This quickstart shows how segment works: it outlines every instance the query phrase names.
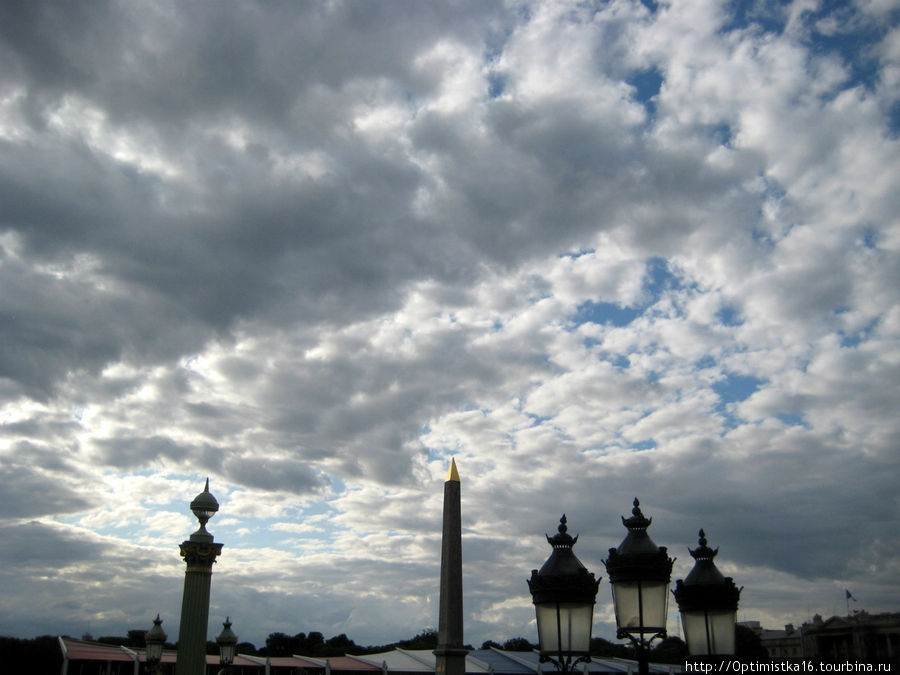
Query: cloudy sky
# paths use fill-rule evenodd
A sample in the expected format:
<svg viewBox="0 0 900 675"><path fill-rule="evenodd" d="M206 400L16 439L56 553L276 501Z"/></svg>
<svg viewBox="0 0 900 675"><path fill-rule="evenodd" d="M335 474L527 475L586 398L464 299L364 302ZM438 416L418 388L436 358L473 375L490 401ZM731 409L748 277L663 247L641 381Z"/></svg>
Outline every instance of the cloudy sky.
<svg viewBox="0 0 900 675"><path fill-rule="evenodd" d="M688 573L699 527L705 528L723 570L744 587L739 618L773 626L846 612L845 587L869 612L900 610L898 451L900 440L900 28L893 0L506 2L23 2L0 5L0 635L115 634L149 626L158 611L170 636L177 636L184 568L177 547L197 526L187 507L207 478L222 507L208 528L225 546L213 578L210 636L229 614L240 637L260 645L272 631L345 633L362 645L398 641L437 623L442 482L452 456L462 476L466 640L537 638L526 578L550 553L545 538L565 511L583 563L604 578L603 558L626 534L620 519L639 495L655 541L676 555L675 579ZM603 578L594 633L614 640L610 589ZM677 611L670 607L669 630L678 635Z"/></svg>

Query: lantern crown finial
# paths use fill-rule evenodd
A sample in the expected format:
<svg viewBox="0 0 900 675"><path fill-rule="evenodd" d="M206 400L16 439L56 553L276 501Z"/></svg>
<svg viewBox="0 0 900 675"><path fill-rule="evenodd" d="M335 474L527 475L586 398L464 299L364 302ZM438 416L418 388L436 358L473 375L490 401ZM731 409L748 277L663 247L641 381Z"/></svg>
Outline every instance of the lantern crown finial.
<svg viewBox="0 0 900 675"><path fill-rule="evenodd" d="M718 547L715 549L710 548L707 541L704 530L702 528L699 532L698 545L697 549L689 550L690 555L696 560L711 560L718 554Z"/></svg>
<svg viewBox="0 0 900 675"><path fill-rule="evenodd" d="M153 627L145 635L145 640L150 644L155 643L162 645L166 642L167 636L161 626L162 622L158 613L153 622Z"/></svg>
<svg viewBox="0 0 900 675"><path fill-rule="evenodd" d="M567 519L565 514L562 514L558 528L558 533L551 538L549 535L545 535L548 541L554 549L559 548L570 548L577 542L578 536L573 537L567 533Z"/></svg>
<svg viewBox="0 0 900 675"><path fill-rule="evenodd" d="M621 517L623 523L630 531L645 530L652 522L652 518L649 519L644 516L640 508L640 503L637 497L635 497L633 502L632 517L627 519L623 516Z"/></svg>
<svg viewBox="0 0 900 675"><path fill-rule="evenodd" d="M552 537L545 535L553 549L549 557L540 569L534 569L528 583L535 605L551 604L555 607L556 603L574 603L591 608L595 602L599 581L593 573L589 572L573 552L572 548L577 539L567 533L567 519L564 514L560 519L557 534ZM551 616L556 617L555 608Z"/></svg>
<svg viewBox="0 0 900 675"><path fill-rule="evenodd" d="M222 623L223 629L220 634L216 638L216 642L219 644L232 645L237 643L237 637L232 630L232 622L230 621L230 617L226 617L226 621Z"/></svg>

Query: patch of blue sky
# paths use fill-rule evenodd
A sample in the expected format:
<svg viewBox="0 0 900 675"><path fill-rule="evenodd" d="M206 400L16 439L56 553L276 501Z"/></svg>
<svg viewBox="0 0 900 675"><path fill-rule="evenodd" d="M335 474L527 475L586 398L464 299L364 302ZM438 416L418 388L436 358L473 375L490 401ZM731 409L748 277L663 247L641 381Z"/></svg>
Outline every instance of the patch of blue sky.
<svg viewBox="0 0 900 675"><path fill-rule="evenodd" d="M539 426L545 422L552 420L553 416L545 416L539 415L532 413L524 412L524 415L530 419L532 428Z"/></svg>
<svg viewBox="0 0 900 675"><path fill-rule="evenodd" d="M887 14L886 20L869 19L856 11L853 5L845 0L826 0L803 12L801 19L807 28L806 45L814 55L832 55L841 59L847 69L848 78L842 87L849 88L861 85L871 90L879 83L880 73L877 51L873 48L900 19L900 6ZM791 3L786 0L733 0L726 5L726 14L731 18L722 26L722 33L737 30L754 29L767 33L782 34L787 24Z"/></svg>
<svg viewBox="0 0 900 675"><path fill-rule="evenodd" d="M630 367L631 365L630 359L626 355L622 354L616 354L610 359L610 363L617 368L626 369Z"/></svg>
<svg viewBox="0 0 900 675"><path fill-rule="evenodd" d="M861 330L849 334L842 331L838 333L841 337L841 348L854 348L867 341L878 324L877 320L867 325Z"/></svg>
<svg viewBox="0 0 900 675"><path fill-rule="evenodd" d="M650 304L654 303L666 292L672 290L682 290L686 288L683 280L672 272L668 262L663 258L653 257L647 260L647 273L644 278L643 287L644 292L651 296Z"/></svg>
<svg viewBox="0 0 900 675"><path fill-rule="evenodd" d="M787 192L776 180L763 174L759 174L757 178L763 186L764 196L757 211L760 223L765 223L769 217L765 210L777 210L787 197ZM765 250L772 250L776 243L775 232L763 229L758 226L754 226L751 235L755 243ZM778 226L784 229L777 234L779 239L792 230L794 223L785 224L779 220Z"/></svg>
<svg viewBox="0 0 900 675"><path fill-rule="evenodd" d="M892 138L897 138L900 134L900 98L899 100L894 101L887 112L887 122L889 131Z"/></svg>
<svg viewBox="0 0 900 675"><path fill-rule="evenodd" d="M752 376L740 375L733 373L726 373L725 377L712 385L713 390L719 396L719 401L715 407L716 412L723 418L726 430L736 428L740 422L733 412L733 404L746 400L767 381Z"/></svg>
<svg viewBox="0 0 900 675"><path fill-rule="evenodd" d="M347 490L346 484L339 477L329 474L326 479L331 488L332 494L339 495L345 493Z"/></svg>
<svg viewBox="0 0 900 675"><path fill-rule="evenodd" d="M653 14L657 12L659 7L659 3L655 0L641 0L641 4L646 8Z"/></svg>
<svg viewBox="0 0 900 675"><path fill-rule="evenodd" d="M810 425L806 421L802 415L794 412L787 412L783 413L777 413L776 416L782 423L788 426L800 426L806 428L810 428Z"/></svg>
<svg viewBox="0 0 900 675"><path fill-rule="evenodd" d="M579 248L579 249L558 254L557 258L562 258L577 259L582 257L585 255L596 253L596 249L590 248Z"/></svg>
<svg viewBox="0 0 900 675"><path fill-rule="evenodd" d="M626 78L626 82L635 89L635 99L644 106L651 124L656 114L656 104L655 97L659 94L664 78L661 72L657 68L653 67L648 69L633 72L631 76Z"/></svg>
<svg viewBox="0 0 900 675"><path fill-rule="evenodd" d="M495 72L489 73L487 78L488 84L488 94L491 99L496 99L503 95L507 82L507 77L501 73Z"/></svg>
<svg viewBox="0 0 900 675"><path fill-rule="evenodd" d="M158 475L158 471L152 468L147 468L137 469L129 471L129 475L141 477L149 477ZM195 478L193 477L189 477L183 476L180 478ZM107 473L108 476L112 474Z"/></svg>
<svg viewBox="0 0 900 675"><path fill-rule="evenodd" d="M782 33L787 24L790 1L785 0L732 0L726 4L724 14L729 16L729 20L722 26L721 32L726 33L736 30L744 30L750 28L754 28L767 33Z"/></svg>
<svg viewBox="0 0 900 675"><path fill-rule="evenodd" d="M666 259L654 257L647 260L645 276L642 285L644 300L641 304L633 306L624 306L618 303L603 301L587 301L578 305L572 320L571 330L586 323L619 327L627 326L644 313L646 309L654 304L669 290L681 290L686 286L670 269Z"/></svg>
<svg viewBox="0 0 900 675"><path fill-rule="evenodd" d="M864 247L873 250L877 249L878 245L877 241L878 237L878 231L873 227L865 227L860 242Z"/></svg>
<svg viewBox="0 0 900 675"><path fill-rule="evenodd" d="M652 439L647 439L631 444L632 449L636 451L642 451L649 450L653 449L657 447L656 441Z"/></svg>
<svg viewBox="0 0 900 675"><path fill-rule="evenodd" d="M712 385L713 390L719 397L721 406L728 403L740 402L745 400L758 390L761 386L767 382L766 380L747 375L741 375L733 373L726 373L724 378L718 381Z"/></svg>
<svg viewBox="0 0 900 675"><path fill-rule="evenodd" d="M717 319L725 326L741 326L744 322L738 310L731 306L725 305L716 314Z"/></svg>
<svg viewBox="0 0 900 675"><path fill-rule="evenodd" d="M272 546L281 541L300 540L304 542L327 542L333 540L338 528L332 524L331 519L320 517L329 514L336 514L337 510L326 502L317 502L301 509L289 509L287 513L275 518L234 518L214 529L215 522L211 519L208 529L215 535L217 540L227 544L227 539L232 538L240 547L263 547ZM297 532L290 529L296 526Z"/></svg>
<svg viewBox="0 0 900 675"><path fill-rule="evenodd" d="M711 132L713 136L719 144L726 147L730 147L734 136L732 127L728 124L724 122L711 126Z"/></svg>
<svg viewBox="0 0 900 675"><path fill-rule="evenodd" d="M695 363L695 367L699 370L702 370L715 367L717 363L713 357L709 355L705 355Z"/></svg>
<svg viewBox="0 0 900 675"><path fill-rule="evenodd" d="M872 91L878 85L880 76L878 52L872 47L883 39L900 18L900 5L889 13L884 21L866 20L858 14L850 3L834 0L823 2L805 16L807 23L811 28L808 45L813 52L819 54L837 54L848 68L849 80L845 83L845 87L855 87L861 85Z"/></svg>
<svg viewBox="0 0 900 675"><path fill-rule="evenodd" d="M621 327L626 326L643 313L642 308L624 307L615 303L587 301L577 307L573 320L576 326L586 323L591 323Z"/></svg>

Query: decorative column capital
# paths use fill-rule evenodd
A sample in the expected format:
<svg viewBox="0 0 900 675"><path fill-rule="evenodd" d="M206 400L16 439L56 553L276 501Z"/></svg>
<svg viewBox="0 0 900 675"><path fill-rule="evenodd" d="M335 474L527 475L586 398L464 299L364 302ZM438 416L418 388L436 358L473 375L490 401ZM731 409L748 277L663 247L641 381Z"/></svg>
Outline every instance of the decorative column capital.
<svg viewBox="0 0 900 675"><path fill-rule="evenodd" d="M213 542L201 542L186 540L180 546L180 555L184 558L187 565L186 572L202 572L211 574L212 570L212 565L216 562L216 558L221 552L224 544Z"/></svg>

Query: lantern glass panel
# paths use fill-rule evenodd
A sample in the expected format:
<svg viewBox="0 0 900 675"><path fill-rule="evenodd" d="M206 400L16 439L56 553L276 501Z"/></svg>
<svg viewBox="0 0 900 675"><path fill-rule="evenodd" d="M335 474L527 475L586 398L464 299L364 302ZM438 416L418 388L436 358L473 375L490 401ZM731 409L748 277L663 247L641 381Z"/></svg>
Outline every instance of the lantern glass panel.
<svg viewBox="0 0 900 675"><path fill-rule="evenodd" d="M161 658L163 647L162 643L151 640L147 642L147 653L146 657L148 661L158 662Z"/></svg>
<svg viewBox="0 0 900 675"><path fill-rule="evenodd" d="M718 655L733 654L735 649L735 624L736 612L732 610L693 610L682 612L682 622L686 641L690 654L697 656L706 655Z"/></svg>
<svg viewBox="0 0 900 675"><path fill-rule="evenodd" d="M706 613L704 610L695 610L691 611L682 611L681 614L685 640L689 653L696 656L705 655L710 654L710 647L708 643Z"/></svg>
<svg viewBox="0 0 900 675"><path fill-rule="evenodd" d="M620 581L612 584L617 625L619 629L634 633L658 632L664 629L666 621L667 607L667 583L654 581Z"/></svg>
<svg viewBox="0 0 900 675"><path fill-rule="evenodd" d="M541 652L549 654L589 654L593 604L589 603L542 603L536 605L536 614Z"/></svg>
<svg viewBox="0 0 900 675"><path fill-rule="evenodd" d="M230 664L233 662L235 649L235 645L231 643L226 643L224 644L220 644L220 659L223 664Z"/></svg>
<svg viewBox="0 0 900 675"><path fill-rule="evenodd" d="M735 654L735 630L736 612L732 610L711 610L707 612L709 616L710 633L712 637L713 654Z"/></svg>

